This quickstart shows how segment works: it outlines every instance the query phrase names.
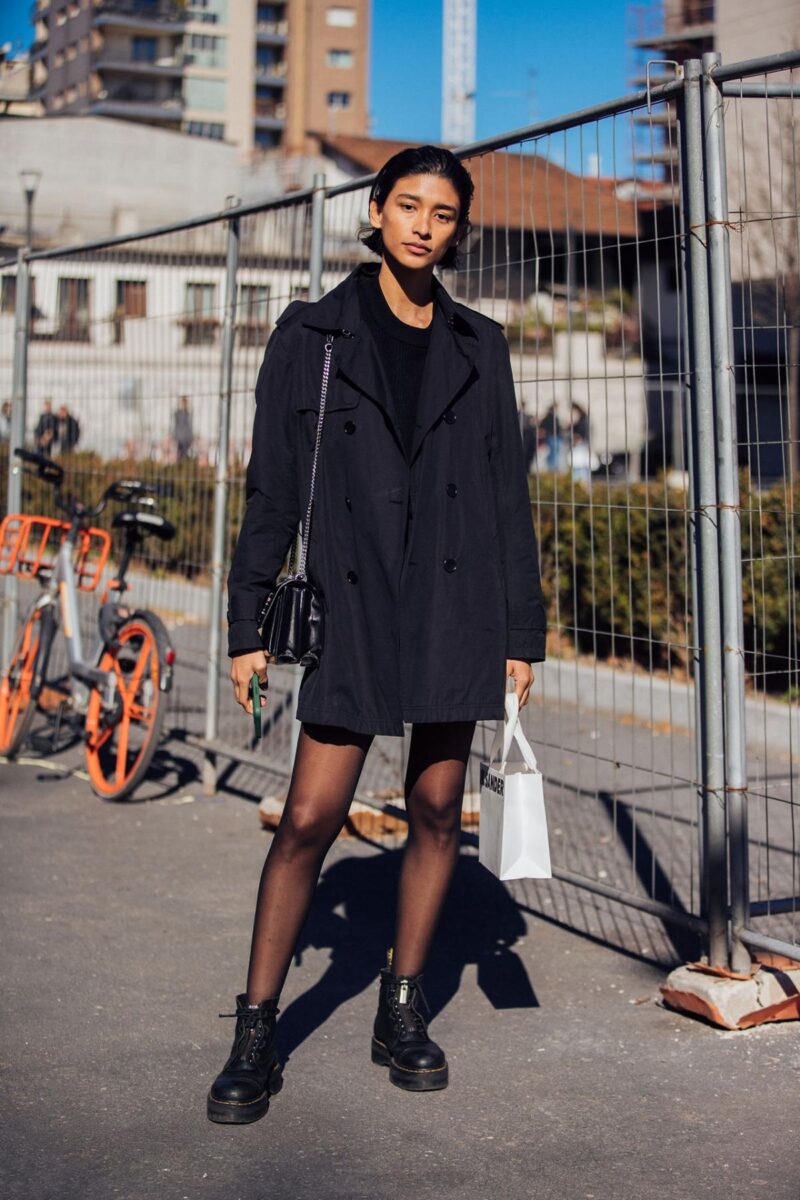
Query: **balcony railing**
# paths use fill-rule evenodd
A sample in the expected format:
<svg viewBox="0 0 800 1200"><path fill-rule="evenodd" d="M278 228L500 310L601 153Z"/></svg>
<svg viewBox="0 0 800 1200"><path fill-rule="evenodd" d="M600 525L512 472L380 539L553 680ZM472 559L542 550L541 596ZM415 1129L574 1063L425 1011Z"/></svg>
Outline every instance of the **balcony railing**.
<svg viewBox="0 0 800 1200"><path fill-rule="evenodd" d="M185 65L182 52L167 56L160 56L152 59L139 57L109 49L104 49L95 55L92 62L93 69L99 71L122 71L145 75L169 77L181 76Z"/></svg>
<svg viewBox="0 0 800 1200"><path fill-rule="evenodd" d="M184 6L172 0L155 0L151 3L134 0L101 0L94 13L94 24L106 24L134 26L144 29L163 31L173 29L177 32L181 32L188 19Z"/></svg>
<svg viewBox="0 0 800 1200"><path fill-rule="evenodd" d="M286 78L287 66L285 61L280 61L270 64L256 63L255 70L255 82L271 84L275 86L285 86Z"/></svg>

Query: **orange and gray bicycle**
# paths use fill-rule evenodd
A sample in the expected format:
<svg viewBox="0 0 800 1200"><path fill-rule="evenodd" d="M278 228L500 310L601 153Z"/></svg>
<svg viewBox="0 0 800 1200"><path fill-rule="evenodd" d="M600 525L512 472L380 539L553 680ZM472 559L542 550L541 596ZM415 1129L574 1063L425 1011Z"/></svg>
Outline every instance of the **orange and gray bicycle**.
<svg viewBox="0 0 800 1200"><path fill-rule="evenodd" d="M161 619L150 611L132 609L123 599L128 586L125 579L131 557L149 534L166 541L175 536L175 527L155 509L154 488L134 478L111 482L93 508L62 492L63 468L49 457L18 448L13 452L40 478L53 485L55 504L68 520L9 513L0 526L0 572L38 581L43 589L20 624L9 665L0 680L0 754L12 759L26 742L43 689L48 685L48 667L57 632L61 629L66 645L68 670L62 703L75 723L82 723L89 779L96 794L109 799L129 798L145 777L161 737L176 655ZM78 592L97 589L112 541L107 531L90 525L111 500L126 506L114 516L112 527L124 533L124 546L116 578L110 581L101 598L98 616L98 638L93 653L85 658L78 611Z"/></svg>

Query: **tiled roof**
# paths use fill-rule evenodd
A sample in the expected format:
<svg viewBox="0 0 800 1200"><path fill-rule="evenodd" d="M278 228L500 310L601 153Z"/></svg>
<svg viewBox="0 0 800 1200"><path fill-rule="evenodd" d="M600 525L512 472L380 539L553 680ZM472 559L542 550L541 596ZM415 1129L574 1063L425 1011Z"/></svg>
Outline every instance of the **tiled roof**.
<svg viewBox="0 0 800 1200"><path fill-rule="evenodd" d="M578 234L634 237L638 225L636 204L617 195L615 179L577 175L538 155L509 151L491 151L464 160L475 184L475 197L471 211L471 223L476 226L560 232L568 230ZM311 134L319 140L321 151L342 157L358 170L368 174L375 172L395 153L417 143L349 135L328 136L318 133Z"/></svg>

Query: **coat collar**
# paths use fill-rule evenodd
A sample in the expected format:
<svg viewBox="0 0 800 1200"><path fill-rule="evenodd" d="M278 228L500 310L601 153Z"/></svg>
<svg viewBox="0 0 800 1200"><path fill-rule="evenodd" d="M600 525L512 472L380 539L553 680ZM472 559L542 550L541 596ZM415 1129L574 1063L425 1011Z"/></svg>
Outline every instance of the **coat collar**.
<svg viewBox="0 0 800 1200"><path fill-rule="evenodd" d="M413 461L426 435L441 414L462 391L477 368L478 330L437 279L433 277L434 312L431 335L418 404L418 415L409 461ZM397 417L373 340L360 312L358 296L358 277L361 272L377 274L381 264L369 262L357 265L343 281L319 300L305 305L301 321L306 327L324 332L339 332L346 335L338 342L334 358L339 372L385 410L401 450L402 444ZM276 323L281 324L288 314L287 309Z"/></svg>

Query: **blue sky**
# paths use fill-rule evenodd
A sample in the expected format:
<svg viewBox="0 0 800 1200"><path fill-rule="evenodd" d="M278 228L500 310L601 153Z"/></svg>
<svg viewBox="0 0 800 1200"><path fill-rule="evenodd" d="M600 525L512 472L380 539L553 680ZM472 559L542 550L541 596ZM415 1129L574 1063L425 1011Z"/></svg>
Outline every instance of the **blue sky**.
<svg viewBox="0 0 800 1200"><path fill-rule="evenodd" d="M625 38L625 0L572 0L565 5L539 0L478 0L478 76L476 110L476 135L480 138L587 106L626 93L629 61ZM437 7L428 0L373 0L371 87L372 132L374 136L436 142L440 137L441 21ZM30 0L4 0L0 17L0 41L11 41L22 48L30 41ZM607 128L602 130L601 171L610 171ZM577 145L567 151L571 166L576 166Z"/></svg>

